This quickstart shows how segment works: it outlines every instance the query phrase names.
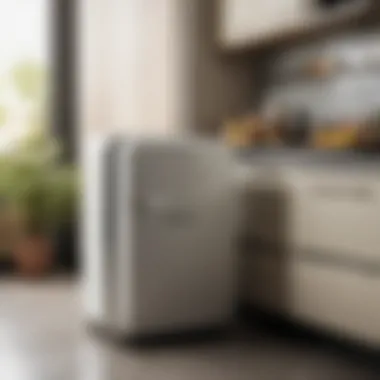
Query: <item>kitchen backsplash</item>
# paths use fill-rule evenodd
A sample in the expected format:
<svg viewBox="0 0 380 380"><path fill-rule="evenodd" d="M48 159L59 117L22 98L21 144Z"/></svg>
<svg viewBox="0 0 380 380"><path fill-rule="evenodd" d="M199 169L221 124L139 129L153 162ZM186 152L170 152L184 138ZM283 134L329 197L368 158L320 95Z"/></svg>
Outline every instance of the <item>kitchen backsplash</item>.
<svg viewBox="0 0 380 380"><path fill-rule="evenodd" d="M318 123L339 121L343 120L358 121L375 113L380 113L380 30L355 35L350 34L299 48L282 55L273 63L271 83L265 96L264 107L269 113L276 109L304 110L309 112L310 116ZM338 61L343 64L344 68L325 78L312 78L298 75L299 68L307 62L313 60L324 59Z"/></svg>

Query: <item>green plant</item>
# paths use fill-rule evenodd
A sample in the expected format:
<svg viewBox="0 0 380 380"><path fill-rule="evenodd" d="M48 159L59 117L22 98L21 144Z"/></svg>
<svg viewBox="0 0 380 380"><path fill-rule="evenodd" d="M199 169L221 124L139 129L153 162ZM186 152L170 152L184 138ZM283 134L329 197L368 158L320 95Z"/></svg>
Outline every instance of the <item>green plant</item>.
<svg viewBox="0 0 380 380"><path fill-rule="evenodd" d="M35 101L44 97L44 93L46 90L47 71L45 67L37 62L30 60L26 59L15 64L10 73L15 88L18 93L22 98L30 100Z"/></svg>
<svg viewBox="0 0 380 380"><path fill-rule="evenodd" d="M16 212L22 222L23 228L26 233L45 234L56 229L61 224L71 221L75 213L76 207L77 188L76 171L74 167L59 163L60 150L56 141L49 137L42 131L34 131L25 138L16 148L0 157L0 197L9 209Z"/></svg>

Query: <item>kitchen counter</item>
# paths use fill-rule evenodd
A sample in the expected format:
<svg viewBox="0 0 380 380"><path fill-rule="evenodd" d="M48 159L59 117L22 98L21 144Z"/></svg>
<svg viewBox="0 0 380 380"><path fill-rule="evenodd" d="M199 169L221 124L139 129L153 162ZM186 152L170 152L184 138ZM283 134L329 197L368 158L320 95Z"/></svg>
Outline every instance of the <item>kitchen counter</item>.
<svg viewBox="0 0 380 380"><path fill-rule="evenodd" d="M348 152L328 151L304 149L274 148L256 148L258 149L244 151L244 150L236 152L237 156L245 160L254 160L259 163L271 163L286 164L290 163L305 164L320 164L357 165L380 165L380 153Z"/></svg>
<svg viewBox="0 0 380 380"><path fill-rule="evenodd" d="M360 173L364 174L368 172L373 175L375 170L380 172L380 154L353 152L339 152L304 149L272 149L265 148L246 151L242 151L236 152L236 156L241 164L248 169L252 170L254 166L259 170L266 169L271 171L282 168L285 169L302 169L330 170L337 170L345 172Z"/></svg>

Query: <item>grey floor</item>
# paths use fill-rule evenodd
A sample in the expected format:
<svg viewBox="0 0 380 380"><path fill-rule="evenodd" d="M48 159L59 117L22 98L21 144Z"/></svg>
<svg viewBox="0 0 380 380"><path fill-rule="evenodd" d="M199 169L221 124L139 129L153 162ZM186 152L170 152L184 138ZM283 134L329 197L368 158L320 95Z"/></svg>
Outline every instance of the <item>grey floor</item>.
<svg viewBox="0 0 380 380"><path fill-rule="evenodd" d="M241 333L222 341L188 345L180 344L158 348L133 349L129 347L118 347L91 336L86 332L81 321L80 294L78 286L72 281L60 279L37 283L20 282L15 280L0 280L0 380L125 380L188 380L219 379L228 380L270 380L330 380L334 379L355 380L380 379L380 375L365 364L343 354L309 343L292 340L261 332Z"/></svg>

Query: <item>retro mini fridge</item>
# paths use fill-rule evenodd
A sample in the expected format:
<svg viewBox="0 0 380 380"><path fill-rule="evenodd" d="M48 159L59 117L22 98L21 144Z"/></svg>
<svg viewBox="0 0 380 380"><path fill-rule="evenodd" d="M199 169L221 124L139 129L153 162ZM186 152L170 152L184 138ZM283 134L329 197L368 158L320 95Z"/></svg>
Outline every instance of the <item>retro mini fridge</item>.
<svg viewBox="0 0 380 380"><path fill-rule="evenodd" d="M234 314L236 281L236 242L239 213L239 204L232 157L226 148L217 143L185 139L133 139L123 136L93 138L85 144L83 159L85 184L83 208L83 273L85 312L87 321L127 336L166 334L224 326L231 322Z"/></svg>

